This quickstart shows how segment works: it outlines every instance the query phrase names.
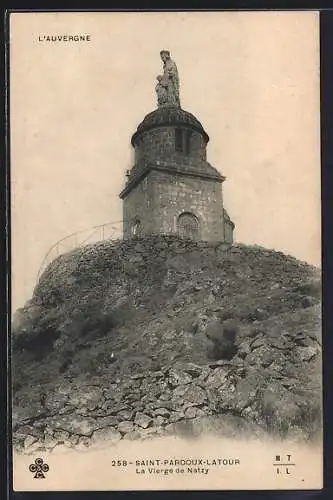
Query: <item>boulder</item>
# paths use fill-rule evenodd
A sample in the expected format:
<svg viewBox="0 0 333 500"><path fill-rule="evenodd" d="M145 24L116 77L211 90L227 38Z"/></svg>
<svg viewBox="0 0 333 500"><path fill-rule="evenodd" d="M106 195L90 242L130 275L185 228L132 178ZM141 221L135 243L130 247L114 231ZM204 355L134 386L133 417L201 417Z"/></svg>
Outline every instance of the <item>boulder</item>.
<svg viewBox="0 0 333 500"><path fill-rule="evenodd" d="M120 431L122 434L126 434L131 432L134 430L134 426L133 422L129 421L122 421L124 422L120 422L117 427L119 432Z"/></svg>
<svg viewBox="0 0 333 500"><path fill-rule="evenodd" d="M91 439L88 444L88 446L90 445L100 447L107 447L111 444L115 444L120 440L122 436L120 432L113 428L102 428L104 429L99 429L95 431L94 432Z"/></svg>
<svg viewBox="0 0 333 500"><path fill-rule="evenodd" d="M179 385L188 384L192 381L192 376L188 373L186 371L182 371L174 369L169 369L169 374L168 381L171 386L176 387Z"/></svg>
<svg viewBox="0 0 333 500"><path fill-rule="evenodd" d="M207 399L207 394L201 387L197 386L194 384L190 384L187 389L184 395L184 400L189 402L193 404L194 405L200 405L206 401Z"/></svg>
<svg viewBox="0 0 333 500"><path fill-rule="evenodd" d="M135 421L134 419L135 424L142 428L146 429L151 423L153 420L151 417L143 413L139 412L137 412L135 416Z"/></svg>

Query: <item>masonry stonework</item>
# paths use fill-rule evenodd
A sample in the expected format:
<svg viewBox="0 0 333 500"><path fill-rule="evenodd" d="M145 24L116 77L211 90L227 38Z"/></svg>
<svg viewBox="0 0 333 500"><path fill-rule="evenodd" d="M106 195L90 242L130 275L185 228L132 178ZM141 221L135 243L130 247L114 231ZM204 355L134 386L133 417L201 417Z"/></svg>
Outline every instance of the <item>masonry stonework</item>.
<svg viewBox="0 0 333 500"><path fill-rule="evenodd" d="M168 234L173 233L177 233L177 223L179 216L183 213L192 213L197 217L199 224L199 232L198 237L203 240L212 241L224 241L223 227L222 198L221 185L213 181L180 174L172 174L163 172L153 171L151 175L152 183L152 209L154 213L154 223L153 232L160 232Z"/></svg>
<svg viewBox="0 0 333 500"><path fill-rule="evenodd" d="M234 225L223 206L222 185L225 179L207 160L206 150L209 137L199 121L194 115L182 109L178 101L177 86L171 88L170 99L165 101L165 89L159 90L160 94L159 107L147 115L139 125L131 140L134 151L134 165L127 174L127 180L124 188L120 194L123 204L124 238L147 234L177 234L185 238L232 243Z"/></svg>
<svg viewBox="0 0 333 500"><path fill-rule="evenodd" d="M143 133L137 140L137 144L135 148L135 162L141 161L144 158L150 158L161 159L161 157L177 160L186 160L187 162L204 161L206 160L206 145L204 140L200 133L193 131L189 128L185 131L189 133L189 153L184 159L182 153L175 151L175 142L176 128L171 126L166 127L158 127L155 129Z"/></svg>

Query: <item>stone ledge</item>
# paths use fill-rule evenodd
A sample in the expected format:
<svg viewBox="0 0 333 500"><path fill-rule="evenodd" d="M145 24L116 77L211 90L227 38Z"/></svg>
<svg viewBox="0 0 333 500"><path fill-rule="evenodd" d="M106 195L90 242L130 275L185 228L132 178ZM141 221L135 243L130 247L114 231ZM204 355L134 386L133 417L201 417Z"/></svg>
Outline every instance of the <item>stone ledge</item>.
<svg viewBox="0 0 333 500"><path fill-rule="evenodd" d="M178 174L190 177L195 177L200 179L222 183L226 178L216 171L216 174L210 171L216 170L207 163L207 172L202 171L189 168L183 168L177 165L171 164L166 164L160 165L156 163L153 164L149 163L142 167L143 168L138 168L137 172L131 180L127 184L118 196L123 199L127 196L132 189L138 185L141 180L145 178L150 171L162 171L174 175Z"/></svg>

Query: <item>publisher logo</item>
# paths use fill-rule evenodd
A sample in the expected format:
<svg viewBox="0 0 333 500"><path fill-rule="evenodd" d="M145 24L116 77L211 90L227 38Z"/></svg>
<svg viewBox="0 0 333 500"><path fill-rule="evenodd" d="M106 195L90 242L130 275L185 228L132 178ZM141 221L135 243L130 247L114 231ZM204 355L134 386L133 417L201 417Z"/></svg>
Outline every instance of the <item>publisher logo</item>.
<svg viewBox="0 0 333 500"><path fill-rule="evenodd" d="M273 463L273 467L275 468L276 474L281 475L289 475L291 474L293 469L296 465L292 459L292 455L290 454L286 454L282 455L277 455L275 456L275 460Z"/></svg>
<svg viewBox="0 0 333 500"><path fill-rule="evenodd" d="M46 474L49 470L49 466L46 462L45 464L42 458L36 458L34 463L30 464L29 467L29 471L34 474L33 478L38 479L44 479L45 477L45 472Z"/></svg>

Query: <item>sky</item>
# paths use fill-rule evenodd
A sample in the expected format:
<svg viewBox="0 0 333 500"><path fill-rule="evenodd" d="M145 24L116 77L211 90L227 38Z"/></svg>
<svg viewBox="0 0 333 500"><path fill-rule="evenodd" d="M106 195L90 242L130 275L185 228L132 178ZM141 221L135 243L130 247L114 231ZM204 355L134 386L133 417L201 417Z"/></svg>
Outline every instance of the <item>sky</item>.
<svg viewBox="0 0 333 500"><path fill-rule="evenodd" d="M234 240L247 244L256 244L279 250L315 265L320 265L320 129L319 100L319 15L315 12L98 13L14 13L10 19L10 75L12 274L12 308L21 307L31 296L41 262L51 246L66 235L100 224L122 220L122 203L118 196L124 185L126 169L131 168L133 157L130 138L145 115L156 108L155 83L163 68L159 53L161 49L169 49L179 71L181 106L199 119L210 137L207 151L208 161L228 179L223 185L224 203L236 226ZM66 35L90 34L90 42L39 42L44 35Z"/></svg>

